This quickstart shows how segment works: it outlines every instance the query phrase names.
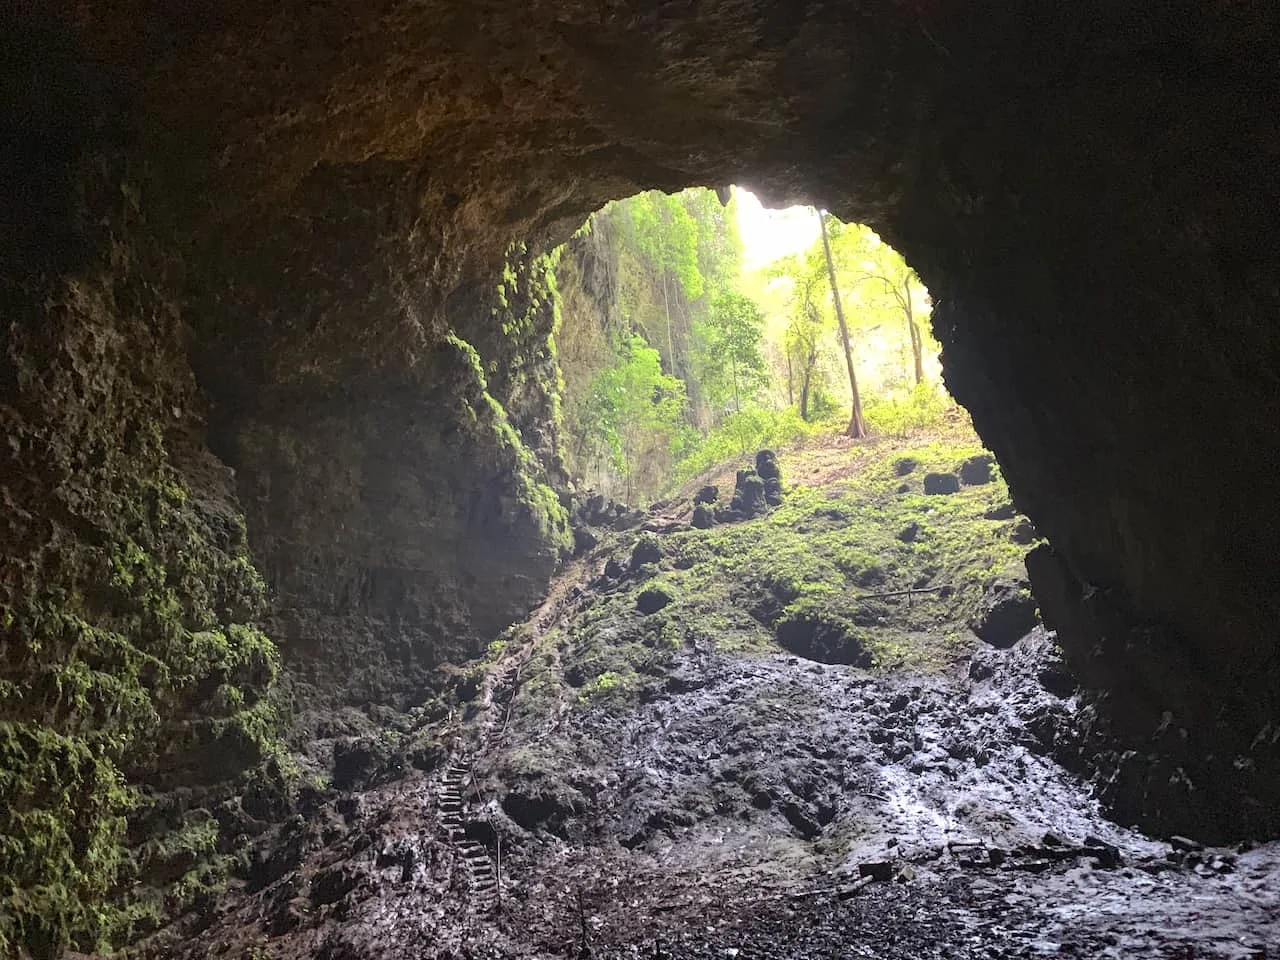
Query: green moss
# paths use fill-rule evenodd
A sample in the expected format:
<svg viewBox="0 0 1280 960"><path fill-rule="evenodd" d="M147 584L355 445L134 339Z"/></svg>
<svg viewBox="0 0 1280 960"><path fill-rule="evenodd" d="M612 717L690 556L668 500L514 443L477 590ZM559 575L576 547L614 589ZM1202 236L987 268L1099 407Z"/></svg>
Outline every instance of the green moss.
<svg viewBox="0 0 1280 960"><path fill-rule="evenodd" d="M770 650L774 641L767 623L742 614L754 605L761 617L801 616L841 623L869 649L878 665L888 668L908 662L918 668L947 662L957 644L936 626L965 619L990 579L1020 563L1024 550L1007 537L1011 524L987 520L984 512L1008 497L1002 481L937 498L897 490L904 481L895 468L902 448L883 446L849 454L861 467L827 486L793 488L783 504L767 516L749 522L684 533L669 539L668 548L678 569L668 575L683 595L700 597L695 607L682 611L688 622L714 617L713 634L727 623L737 625L736 644ZM922 464L916 473L953 468L980 449L976 445L938 443L912 446L909 453ZM810 472L803 453L789 454L788 475L803 476ZM943 588L936 593L896 597L876 596L905 589ZM919 529L914 541L899 540L898 534L911 523Z"/></svg>
<svg viewBox="0 0 1280 960"><path fill-rule="evenodd" d="M633 684L633 676L626 677L614 671L606 671L593 679L584 687L580 699L584 702L612 693L620 693Z"/></svg>
<svg viewBox="0 0 1280 960"><path fill-rule="evenodd" d="M125 819L140 810L140 796L128 783L131 774L202 766L198 782L222 780L280 750L277 716L267 696L279 667L275 646L254 625L226 620L231 615L255 616L263 601L263 584L242 549L225 551L171 474L119 514L116 539L99 550L68 548L58 568L26 582L27 590L9 595L0 614L5 652L0 731L0 871L0 953L24 942L35 955L52 954L67 942L98 951L129 937L129 929L159 908L146 891L146 871L165 859L144 853L139 864L125 844ZM214 859L215 823L156 838L161 847L186 850L197 873Z"/></svg>
<svg viewBox="0 0 1280 960"><path fill-rule="evenodd" d="M904 446L887 444L839 450L833 463L805 449L782 456L786 475L798 478L827 473L838 478L809 487L797 480L781 506L756 520L670 534L657 539L659 559L614 591L598 594L566 624L541 639L545 656L536 657L516 709L532 717L557 698L583 707L631 703L651 683L661 683L676 650L688 645L749 654L778 653L777 624L788 621L815 623L850 640L849 649L866 653L874 670L939 669L965 653L972 638L955 627L970 615L991 577L1019 568L1025 549L1008 538L1015 521L988 521L985 512L1008 498L1002 480L939 498L897 490L903 481L893 467ZM951 469L981 448L971 443L907 444L907 452L922 463L913 476L916 481L928 470ZM613 555L623 561L642 543L653 554L650 536L619 537ZM642 594L658 590L669 602L645 616L638 607ZM876 596L915 588L947 588L937 592L908 596ZM914 539L899 539L898 533L913 522L919 527Z"/></svg>
<svg viewBox="0 0 1280 960"><path fill-rule="evenodd" d="M446 340L457 352L467 376L464 395L475 397L473 401L463 400L464 416L475 432L477 441L493 445L501 456L509 463L514 490L507 509L508 522L517 526L531 525L551 548L564 554L573 546L567 513L555 491L544 480L545 469L525 444L500 402L491 394L478 350L453 333Z"/></svg>

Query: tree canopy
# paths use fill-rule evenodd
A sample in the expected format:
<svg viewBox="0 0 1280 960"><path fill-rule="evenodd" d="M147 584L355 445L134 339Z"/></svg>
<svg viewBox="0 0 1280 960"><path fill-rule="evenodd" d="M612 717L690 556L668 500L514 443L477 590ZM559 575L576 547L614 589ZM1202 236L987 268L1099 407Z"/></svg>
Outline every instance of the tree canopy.
<svg viewBox="0 0 1280 960"><path fill-rule="evenodd" d="M836 429L830 418L849 415L855 381L864 397L866 431L899 432L935 423L950 405L937 376L937 345L928 333L929 293L903 258L869 228L825 217L830 263L814 218L813 235L751 273L743 270L744 250L735 198L726 207L711 190L698 188L670 195L652 191L606 205L574 239L557 269L562 309L563 428L569 470L591 485L627 499L649 499L706 464L713 451L732 451L817 429ZM840 303L848 338L840 336L836 304Z"/></svg>

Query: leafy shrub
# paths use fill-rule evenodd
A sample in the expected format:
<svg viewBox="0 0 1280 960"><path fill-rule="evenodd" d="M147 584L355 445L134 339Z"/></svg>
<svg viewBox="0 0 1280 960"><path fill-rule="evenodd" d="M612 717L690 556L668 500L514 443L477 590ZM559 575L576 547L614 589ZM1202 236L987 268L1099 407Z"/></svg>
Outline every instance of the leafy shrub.
<svg viewBox="0 0 1280 960"><path fill-rule="evenodd" d="M749 408L727 417L722 425L711 431L691 448L677 464L673 478L675 483L680 483L724 461L731 460L763 448L777 448L803 437L820 432L821 428L804 421L795 408L791 407L780 411L760 408Z"/></svg>
<svg viewBox="0 0 1280 960"><path fill-rule="evenodd" d="M869 397L864 405L864 416L871 431L882 435L902 436L939 427L943 424L947 414L955 405L939 385L925 381L907 391Z"/></svg>

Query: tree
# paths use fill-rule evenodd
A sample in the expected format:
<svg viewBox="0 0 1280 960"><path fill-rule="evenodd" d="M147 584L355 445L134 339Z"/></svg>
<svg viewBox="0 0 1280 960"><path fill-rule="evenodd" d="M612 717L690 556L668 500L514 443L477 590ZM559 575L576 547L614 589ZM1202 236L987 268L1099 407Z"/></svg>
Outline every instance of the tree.
<svg viewBox="0 0 1280 960"><path fill-rule="evenodd" d="M856 277L855 282L864 282L869 281L881 285L902 313L907 329L915 384L920 385L924 380L923 355L923 336L915 318L912 285L920 286L918 277L913 270L904 266L904 269L895 276L890 277L888 269L883 272L864 272Z"/></svg>
<svg viewBox="0 0 1280 960"><path fill-rule="evenodd" d="M630 500L635 491L637 468L644 457L663 447L668 455L680 436L686 399L684 384L680 379L663 373L659 353L637 334L632 334L619 348L615 363L598 374L592 385L588 414L584 419L607 453L611 466L626 479L626 499Z"/></svg>
<svg viewBox="0 0 1280 960"><path fill-rule="evenodd" d="M764 317L754 300L735 292L722 292L712 303L706 320L697 326L699 380L706 394L723 410L731 399L733 413L741 413L745 400L751 400L768 381L767 368L761 349L764 332Z"/></svg>
<svg viewBox="0 0 1280 960"><path fill-rule="evenodd" d="M783 334L783 344L788 381L788 404L797 404L802 420L811 419L811 398L823 344L830 332L819 301L822 286L828 282L825 261L820 255L815 259L811 252L803 256L791 255L776 261L769 273L772 277L786 280L790 288L788 313L789 319Z"/></svg>
<svg viewBox="0 0 1280 960"><path fill-rule="evenodd" d="M706 285L699 264L699 225L687 208L682 194L670 195L651 190L619 205L631 240L641 254L656 271L661 289L667 351L667 370L674 374L678 371L671 308L673 278L688 301L702 297Z"/></svg>
<svg viewBox="0 0 1280 960"><path fill-rule="evenodd" d="M840 225L832 241L835 261L842 274L849 277L851 292L857 297L860 312L867 314L869 319L890 314L899 314L904 322L913 378L916 385L924 382L924 332L919 325L917 304L927 304L927 291L918 276L897 251L884 242L873 230L864 225Z"/></svg>
<svg viewBox="0 0 1280 960"><path fill-rule="evenodd" d="M822 243L829 279L851 390L851 417L846 433L853 438L864 438L867 433L852 355L848 331L838 284L837 275L827 231L826 216L823 211L818 210Z"/></svg>
<svg viewBox="0 0 1280 960"><path fill-rule="evenodd" d="M810 398L823 330L821 314L815 303L807 299L801 305L799 314L793 318L787 329L788 365L790 369L792 356L797 357L799 369L799 410L802 420L810 420Z"/></svg>

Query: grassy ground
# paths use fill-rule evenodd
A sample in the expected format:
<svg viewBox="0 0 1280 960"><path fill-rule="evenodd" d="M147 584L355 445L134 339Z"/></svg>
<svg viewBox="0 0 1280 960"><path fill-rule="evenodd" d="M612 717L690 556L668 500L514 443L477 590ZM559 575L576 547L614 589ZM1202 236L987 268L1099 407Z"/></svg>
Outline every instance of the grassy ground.
<svg viewBox="0 0 1280 960"><path fill-rule="evenodd" d="M851 663L876 671L939 669L966 655L974 642L964 625L988 585L996 578L1019 575L1026 548L1009 536L1020 519L992 520L985 514L1009 502L1002 478L946 495L924 495L923 480L926 472L955 472L964 460L984 452L973 434L956 430L926 437L853 443L842 437L814 438L779 454L787 492L784 503L762 517L703 530L679 529L663 534L624 534L600 548L597 564L610 557L629 570L623 577L596 579L586 600L541 637L526 677L522 709L537 711L546 707L540 692L570 703L598 703L602 697L630 701L648 686L664 683L672 654L683 646L751 655L789 650L814 659ZM662 518L687 519L693 493L705 482L719 483L723 502L731 496L734 471L751 462L746 456L694 480L660 508ZM641 538L661 555L656 562L632 564L632 550ZM657 612L642 613L648 600L667 602Z"/></svg>

